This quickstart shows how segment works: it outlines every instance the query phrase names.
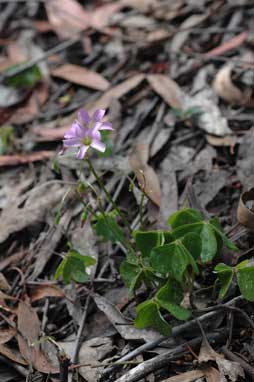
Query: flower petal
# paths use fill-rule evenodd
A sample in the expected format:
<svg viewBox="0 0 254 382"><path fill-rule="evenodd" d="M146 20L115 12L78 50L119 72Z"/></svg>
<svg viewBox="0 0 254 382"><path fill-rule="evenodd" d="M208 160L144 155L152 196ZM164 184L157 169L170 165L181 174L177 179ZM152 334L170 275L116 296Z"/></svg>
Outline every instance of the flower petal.
<svg viewBox="0 0 254 382"><path fill-rule="evenodd" d="M67 138L72 138L76 137L77 133L76 135L76 125L77 124L73 123L70 129L64 134L64 138L69 139Z"/></svg>
<svg viewBox="0 0 254 382"><path fill-rule="evenodd" d="M89 147L90 146L81 146L80 149L77 154L77 159L82 159L84 158L87 151Z"/></svg>
<svg viewBox="0 0 254 382"><path fill-rule="evenodd" d="M99 140L94 139L91 144L91 147L101 152L105 152L106 148L105 144Z"/></svg>
<svg viewBox="0 0 254 382"><path fill-rule="evenodd" d="M85 125L87 125L90 121L90 117L88 113L85 109L80 109L78 113L78 118L81 123Z"/></svg>
<svg viewBox="0 0 254 382"><path fill-rule="evenodd" d="M96 122L100 122L103 117L104 117L106 110L104 109L98 109L94 112L93 116L93 120Z"/></svg>
<svg viewBox="0 0 254 382"><path fill-rule="evenodd" d="M107 122L103 122L100 127L99 130L113 130L112 125L111 123Z"/></svg>
<svg viewBox="0 0 254 382"><path fill-rule="evenodd" d="M90 128L87 134L87 136L88 136L94 140L94 139L97 140L101 140L101 136L100 132L95 128L97 127L93 127L91 130Z"/></svg>
<svg viewBox="0 0 254 382"><path fill-rule="evenodd" d="M81 142L80 138L75 137L75 138L64 139L63 142L64 146L67 147L77 147L81 146L82 143Z"/></svg>

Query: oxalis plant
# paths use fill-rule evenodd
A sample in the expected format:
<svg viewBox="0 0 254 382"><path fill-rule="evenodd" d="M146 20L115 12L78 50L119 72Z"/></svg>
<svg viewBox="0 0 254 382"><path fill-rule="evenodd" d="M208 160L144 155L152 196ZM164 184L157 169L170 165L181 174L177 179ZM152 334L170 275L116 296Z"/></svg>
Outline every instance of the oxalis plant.
<svg viewBox="0 0 254 382"><path fill-rule="evenodd" d="M127 256L120 266L120 273L123 281L129 291L130 297L135 296L139 289L147 291L146 295L150 297L136 306L136 317L134 323L135 327L142 329L150 326L166 336L171 334L170 316L180 320L188 320L193 312L182 305L184 296L190 295L190 302L195 280L206 267L210 269L212 264L217 264L213 272L218 276L214 284L220 284L219 299L224 299L234 279L237 283L242 294L248 301L254 301L254 265L247 260L234 267L218 262L223 245L233 251L237 251L237 247L226 237L217 217L207 220L198 211L191 208L186 208L176 212L168 218L169 229L148 231L140 230L132 230L126 216L117 205L108 192L96 171L89 156L89 152L91 148L103 153L107 149L102 134L104 130L112 130L111 124L103 121L105 110L101 109L95 111L92 117L83 109L78 113L78 117L64 137L62 154L70 150L79 160L86 161L91 172L94 176L100 189L105 195L113 209L109 212L105 212L96 190L93 186L79 182L77 186L77 192L90 188L96 195L98 204L96 212L90 206L84 205L84 211L81 218L85 220L90 213L93 217L92 224L94 229L98 236L120 246ZM94 265L95 261L92 257L81 255L69 242L69 250L57 268L54 278L62 278L65 284L72 282L83 283L89 281L87 267Z"/></svg>

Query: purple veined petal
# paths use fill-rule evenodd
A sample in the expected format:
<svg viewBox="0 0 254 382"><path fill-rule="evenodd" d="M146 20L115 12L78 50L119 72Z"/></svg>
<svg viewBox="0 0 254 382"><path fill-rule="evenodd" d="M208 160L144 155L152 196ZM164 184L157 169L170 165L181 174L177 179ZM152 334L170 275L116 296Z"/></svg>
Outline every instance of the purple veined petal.
<svg viewBox="0 0 254 382"><path fill-rule="evenodd" d="M84 158L87 151L89 147L90 146L81 146L77 154L77 159L82 159Z"/></svg>
<svg viewBox="0 0 254 382"><path fill-rule="evenodd" d="M78 113L78 118L80 122L81 123L85 125L89 124L90 120L91 120L89 115L87 111L84 109L80 109Z"/></svg>
<svg viewBox="0 0 254 382"><path fill-rule="evenodd" d="M101 152L105 152L106 148L105 144L99 140L94 139L91 144L91 147Z"/></svg>
<svg viewBox="0 0 254 382"><path fill-rule="evenodd" d="M91 140L99 140L100 142L101 138L101 135L99 131L95 128L91 128L93 129L89 129L87 136L91 138L93 139Z"/></svg>
<svg viewBox="0 0 254 382"><path fill-rule="evenodd" d="M90 130L95 131L99 131L101 127L102 123L100 122L95 122L91 128Z"/></svg>
<svg viewBox="0 0 254 382"><path fill-rule="evenodd" d="M103 117L104 117L106 110L104 109L98 109L94 112L93 116L93 120L96 122L100 122Z"/></svg>
<svg viewBox="0 0 254 382"><path fill-rule="evenodd" d="M69 139L67 138L72 138L76 137L77 133L76 135L76 125L77 124L73 123L70 129L64 134L64 138Z"/></svg>
<svg viewBox="0 0 254 382"><path fill-rule="evenodd" d="M81 146L82 142L81 144L81 139L77 137L73 138L65 139L63 141L64 146L67 147L77 147Z"/></svg>
<svg viewBox="0 0 254 382"><path fill-rule="evenodd" d="M99 130L113 130L112 125L111 123L107 122L103 122L100 127Z"/></svg>

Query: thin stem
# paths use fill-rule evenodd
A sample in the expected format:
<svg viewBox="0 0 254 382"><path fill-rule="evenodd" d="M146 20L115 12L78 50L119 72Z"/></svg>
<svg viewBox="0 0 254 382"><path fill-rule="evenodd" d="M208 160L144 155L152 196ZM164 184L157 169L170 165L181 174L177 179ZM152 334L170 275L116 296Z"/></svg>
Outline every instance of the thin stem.
<svg viewBox="0 0 254 382"><path fill-rule="evenodd" d="M96 180L98 183L98 184L105 194L110 204L111 202L114 208L118 213L122 220L129 230L130 234L132 231L130 225L128 221L115 202L106 188L98 175L89 158L86 158L90 170L96 179Z"/></svg>

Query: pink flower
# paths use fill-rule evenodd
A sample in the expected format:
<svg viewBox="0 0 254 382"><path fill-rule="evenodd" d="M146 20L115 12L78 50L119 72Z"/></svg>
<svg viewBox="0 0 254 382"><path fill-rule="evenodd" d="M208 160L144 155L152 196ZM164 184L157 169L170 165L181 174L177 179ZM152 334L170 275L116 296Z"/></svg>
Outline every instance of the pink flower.
<svg viewBox="0 0 254 382"><path fill-rule="evenodd" d="M65 148L69 148L73 147L78 149L77 156L78 159L82 159L85 157L87 150L91 147L101 152L105 152L106 148L105 144L101 141L101 137L100 130L113 130L111 124L106 122L102 121L106 110L100 109L96 110L91 118L86 110L82 109L78 113L78 119L74 122L69 130L65 133L63 143Z"/></svg>

